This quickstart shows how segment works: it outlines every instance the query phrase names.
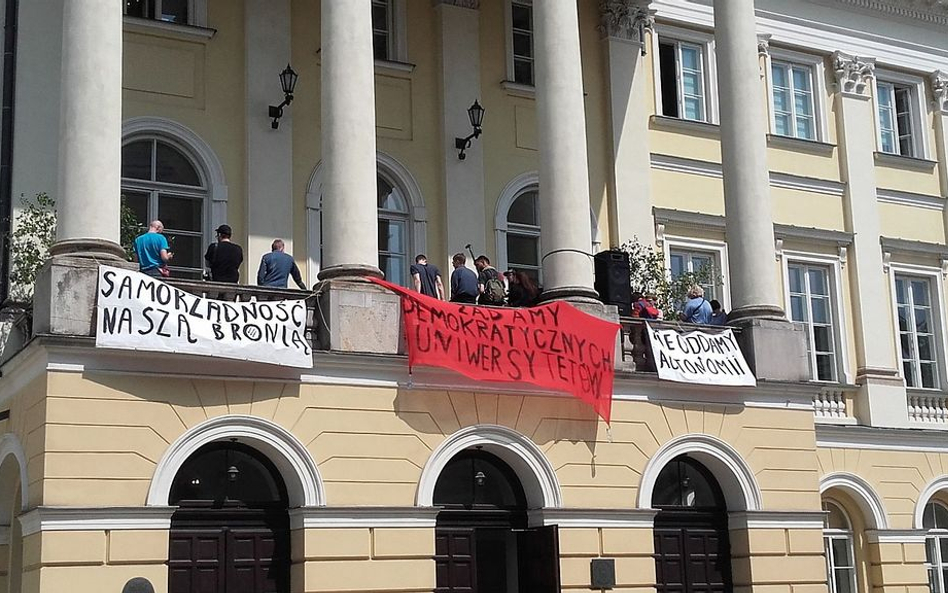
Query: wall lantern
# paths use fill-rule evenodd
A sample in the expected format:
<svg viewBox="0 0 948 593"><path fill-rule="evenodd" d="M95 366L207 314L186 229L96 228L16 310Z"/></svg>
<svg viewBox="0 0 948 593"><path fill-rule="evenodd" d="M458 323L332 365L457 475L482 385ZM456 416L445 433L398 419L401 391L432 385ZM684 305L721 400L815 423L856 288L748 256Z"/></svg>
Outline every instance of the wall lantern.
<svg viewBox="0 0 948 593"><path fill-rule="evenodd" d="M282 90L284 94L284 99L282 103L277 106L269 106L269 116L272 120L271 127L278 130L280 117L281 119L283 115L283 108L289 105L293 100L293 93L298 79L298 75L288 63L286 67L279 75Z"/></svg>
<svg viewBox="0 0 948 593"><path fill-rule="evenodd" d="M486 476L483 471L477 471L474 477L475 483L478 487L483 487L486 483Z"/></svg>
<svg viewBox="0 0 948 593"><path fill-rule="evenodd" d="M239 474L239 469L233 465L228 468L227 472L228 480L231 482L236 482Z"/></svg>
<svg viewBox="0 0 948 593"><path fill-rule="evenodd" d="M456 148L459 152L458 156L460 161L466 158L465 150L470 147L472 143L472 139L478 138L482 132L482 124L485 111L476 99L472 106L467 110L470 122L473 129L472 133L464 138L455 138Z"/></svg>

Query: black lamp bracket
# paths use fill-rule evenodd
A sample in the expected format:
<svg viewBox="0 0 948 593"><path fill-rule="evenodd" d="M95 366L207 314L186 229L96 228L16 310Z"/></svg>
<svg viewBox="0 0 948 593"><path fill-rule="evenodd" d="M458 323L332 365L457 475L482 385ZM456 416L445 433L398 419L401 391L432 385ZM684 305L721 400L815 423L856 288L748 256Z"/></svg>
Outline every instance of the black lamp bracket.
<svg viewBox="0 0 948 593"><path fill-rule="evenodd" d="M287 93L282 103L276 106L269 106L269 116L272 120L271 125L272 129L279 129L279 121L283 116L283 109L291 103L294 97L292 93Z"/></svg>
<svg viewBox="0 0 948 593"><path fill-rule="evenodd" d="M472 146L472 140L477 138L481 135L482 131L480 127L475 127L471 134L464 138L457 137L455 140L455 147L459 152L458 156L459 160L465 160L466 156L465 151Z"/></svg>

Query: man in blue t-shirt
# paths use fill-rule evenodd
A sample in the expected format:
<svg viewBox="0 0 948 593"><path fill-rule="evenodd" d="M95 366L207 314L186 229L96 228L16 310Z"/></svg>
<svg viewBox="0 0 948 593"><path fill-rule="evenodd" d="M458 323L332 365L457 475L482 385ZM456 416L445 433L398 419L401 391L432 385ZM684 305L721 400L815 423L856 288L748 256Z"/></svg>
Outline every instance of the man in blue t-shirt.
<svg viewBox="0 0 948 593"><path fill-rule="evenodd" d="M140 268L140 272L155 277L161 277L160 268L168 263L173 258L173 254L169 249L168 240L161 234L164 230L163 223L159 220L154 220L149 225L148 231L135 239L134 249Z"/></svg>
<svg viewBox="0 0 948 593"><path fill-rule="evenodd" d="M689 299L686 304L680 318L683 322L698 324L710 324L712 315L712 309L710 304L704 297L704 289L700 286L693 286L688 292Z"/></svg>
<svg viewBox="0 0 948 593"><path fill-rule="evenodd" d="M272 251L262 257L257 274L257 284L261 286L286 288L288 283L288 277L292 275L294 281L300 289L306 290L306 286L302 280L300 271L292 256L285 253L285 243L280 239L275 239L271 246Z"/></svg>
<svg viewBox="0 0 948 593"><path fill-rule="evenodd" d="M451 275L450 283L451 289L451 302L475 304L478 293L478 285L477 276L474 271L466 267L466 256L462 253L456 253L452 259L452 263L454 270Z"/></svg>

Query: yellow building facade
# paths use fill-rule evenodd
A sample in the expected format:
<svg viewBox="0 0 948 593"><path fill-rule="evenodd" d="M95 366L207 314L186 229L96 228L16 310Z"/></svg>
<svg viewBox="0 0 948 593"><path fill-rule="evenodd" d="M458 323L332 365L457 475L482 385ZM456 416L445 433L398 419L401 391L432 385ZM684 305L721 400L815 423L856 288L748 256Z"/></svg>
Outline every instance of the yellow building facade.
<svg viewBox="0 0 948 593"><path fill-rule="evenodd" d="M47 192L58 201L60 242L38 276L29 326L20 313L7 315L0 375L0 593L71 591L272 592L576 591L945 592L948 585L948 236L948 8L926 0L578 0L152 0L22 0L4 11L17 48L2 63L13 79L8 197ZM613 320L616 309L594 303L592 254L635 239L661 252L672 276L710 265L720 280L707 288L733 315L759 384L740 388L665 382L633 363L635 322L623 317L610 425L577 399L526 384L474 381L445 369L407 368L397 296L353 279L366 272L409 286L409 264L422 252L447 275L454 253L486 253L498 269L518 268L541 280L548 298L565 298ZM238 298L310 298L313 365L304 369L187 355L94 348L96 266L116 262L121 202L142 222L161 217L174 244L173 284L206 295L202 256L218 225L229 224L245 253L241 285L253 285L260 257L281 237L315 294L240 286ZM475 100L485 109L483 124L460 160L456 141L472 133L467 110ZM269 107L284 100L279 75L288 64L300 78L276 123Z"/></svg>

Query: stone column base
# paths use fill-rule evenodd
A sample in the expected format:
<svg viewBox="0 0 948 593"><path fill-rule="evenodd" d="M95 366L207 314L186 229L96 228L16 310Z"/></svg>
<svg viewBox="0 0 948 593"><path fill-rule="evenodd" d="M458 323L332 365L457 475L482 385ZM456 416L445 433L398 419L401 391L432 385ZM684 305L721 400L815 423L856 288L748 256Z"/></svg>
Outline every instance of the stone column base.
<svg viewBox="0 0 948 593"><path fill-rule="evenodd" d="M790 322L756 318L746 318L730 322L741 329L736 338L748 364L758 379L797 382L805 382L811 378L806 356L805 329Z"/></svg>
<svg viewBox="0 0 948 593"><path fill-rule="evenodd" d="M855 398L856 416L864 424L881 427L909 427L908 404L905 382L896 369L858 368L856 375L856 382L859 388Z"/></svg>
<svg viewBox="0 0 948 593"><path fill-rule="evenodd" d="M54 257L59 256L85 257L95 259L103 259L111 261L126 261L126 254L124 248L117 243L103 239L87 238L56 241L50 248L50 255Z"/></svg>
<svg viewBox="0 0 948 593"><path fill-rule="evenodd" d="M335 351L392 354L404 352L401 320L400 297L384 288L366 281L337 279L320 283L316 288L318 294L317 331L318 348Z"/></svg>

